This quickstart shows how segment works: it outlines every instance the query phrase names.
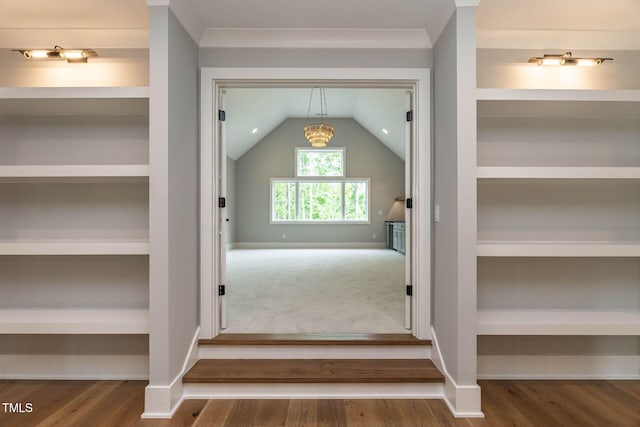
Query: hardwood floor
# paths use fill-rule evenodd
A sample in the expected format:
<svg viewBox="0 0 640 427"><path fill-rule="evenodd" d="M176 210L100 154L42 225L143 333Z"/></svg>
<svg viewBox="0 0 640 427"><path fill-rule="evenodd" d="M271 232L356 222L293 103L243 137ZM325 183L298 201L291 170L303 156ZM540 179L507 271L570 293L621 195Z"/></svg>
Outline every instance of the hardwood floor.
<svg viewBox="0 0 640 427"><path fill-rule="evenodd" d="M474 427L533 426L537 427L640 426L640 381L481 381L485 419L456 419L451 416L444 402L436 400L189 400L184 402L172 420L140 420L144 402L144 382L133 381L0 381L0 402L22 403L22 409L26 411L26 403L32 403L32 413L5 414L5 405L0 405L0 427L56 426L207 426L234 427L251 426L262 427L289 426L366 427L387 426L408 427L431 426Z"/></svg>
<svg viewBox="0 0 640 427"><path fill-rule="evenodd" d="M444 383L444 377L431 360L421 359L201 359L183 376L183 383L330 383Z"/></svg>

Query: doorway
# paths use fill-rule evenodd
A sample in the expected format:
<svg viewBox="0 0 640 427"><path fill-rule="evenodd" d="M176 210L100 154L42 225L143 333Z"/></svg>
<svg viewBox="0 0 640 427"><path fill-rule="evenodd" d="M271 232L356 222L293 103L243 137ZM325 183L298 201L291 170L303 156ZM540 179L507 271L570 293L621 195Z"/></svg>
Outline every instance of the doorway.
<svg viewBox="0 0 640 427"><path fill-rule="evenodd" d="M202 102L202 259L201 267L202 287L201 337L213 337L227 327L229 300L227 290L227 240L229 229L226 201L227 185L225 181L227 148L224 142L229 133L225 115L227 104L225 92L247 88L308 88L320 85L329 89L365 88L394 90L408 92L406 112L408 121L405 143L409 154L409 164L406 170L404 194L394 194L394 197L411 199L405 203L413 209L406 210L413 220L407 222L405 279L397 286L406 301L405 326L419 338L428 338L430 334L430 286L429 215L430 211L429 180L429 135L428 70L376 70L388 78L362 79L364 70L315 70L287 69L237 70L232 75L228 69L203 69L202 78L203 95ZM386 228L371 239L384 242L380 251L386 246ZM379 213L380 209L374 207L366 223L372 224L371 216L386 216L388 212ZM360 248L332 247L333 250L368 250L374 248ZM277 247L272 249L295 249L296 237L286 243L295 247ZM273 179L262 192L273 195ZM289 75L285 80L267 78L280 73L284 76ZM327 247L305 248L315 253L328 248ZM294 271L281 271L284 277L290 278ZM327 80L327 74L343 75ZM284 224L272 224L280 232ZM427 142L420 151L420 140ZM278 310L273 309L266 312L274 315ZM411 262L412 258L426 261ZM394 203L392 199L385 211ZM346 176L345 181L355 178ZM415 120L418 116L425 119ZM243 75L250 78L238 78Z"/></svg>

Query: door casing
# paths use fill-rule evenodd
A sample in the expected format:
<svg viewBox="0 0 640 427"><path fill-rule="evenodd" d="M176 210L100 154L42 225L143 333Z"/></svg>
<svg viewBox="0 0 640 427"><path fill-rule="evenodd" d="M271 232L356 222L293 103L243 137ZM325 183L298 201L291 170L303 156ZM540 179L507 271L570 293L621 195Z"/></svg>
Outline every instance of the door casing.
<svg viewBox="0 0 640 427"><path fill-rule="evenodd" d="M218 286L217 282L220 254L219 239L213 238L220 233L220 210L217 206L218 188L215 179L219 176L220 154L218 127L219 91L232 87L306 87L320 84L324 87L358 87L403 88L412 90L414 95L411 168L413 172L412 185L405 196L413 200L412 228L408 239L413 260L410 275L413 279L413 294L411 304L411 332L419 339L431 339L431 216L432 208L431 185L431 78L429 69L373 68L201 68L200 193L200 339L212 338L220 333Z"/></svg>

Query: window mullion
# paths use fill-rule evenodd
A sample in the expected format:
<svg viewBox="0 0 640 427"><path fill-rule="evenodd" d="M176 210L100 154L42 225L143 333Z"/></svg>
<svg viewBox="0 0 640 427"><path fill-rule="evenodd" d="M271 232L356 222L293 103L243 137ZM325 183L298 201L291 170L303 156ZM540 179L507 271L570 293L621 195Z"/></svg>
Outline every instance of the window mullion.
<svg viewBox="0 0 640 427"><path fill-rule="evenodd" d="M345 204L346 199L345 194L345 182L346 181L342 180L341 185L341 205L342 221L344 221L346 220L345 209Z"/></svg>
<svg viewBox="0 0 640 427"><path fill-rule="evenodd" d="M300 206L300 196L299 183L297 180L295 183L296 200L295 201L295 221L299 220L300 216L299 208Z"/></svg>

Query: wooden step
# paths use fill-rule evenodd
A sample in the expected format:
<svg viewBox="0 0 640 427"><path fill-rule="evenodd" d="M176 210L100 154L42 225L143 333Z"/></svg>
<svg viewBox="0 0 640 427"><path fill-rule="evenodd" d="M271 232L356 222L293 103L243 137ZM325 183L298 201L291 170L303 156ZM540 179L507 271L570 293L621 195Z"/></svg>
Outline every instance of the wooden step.
<svg viewBox="0 0 640 427"><path fill-rule="evenodd" d="M444 383L444 377L430 360L420 359L293 359L208 359L199 361L183 376L183 383L200 384L204 383L215 384L223 383L227 384L302 383L323 383L327 384L346 383Z"/></svg>
<svg viewBox="0 0 640 427"><path fill-rule="evenodd" d="M418 339L414 336L410 334L221 334L212 339L203 339L199 340L199 345L204 346L226 345L267 346L275 345L280 346L284 345L307 346L333 346L337 345L344 346L420 346L431 345L431 340L426 340Z"/></svg>

